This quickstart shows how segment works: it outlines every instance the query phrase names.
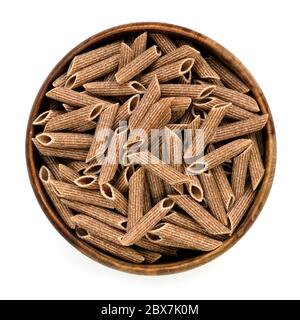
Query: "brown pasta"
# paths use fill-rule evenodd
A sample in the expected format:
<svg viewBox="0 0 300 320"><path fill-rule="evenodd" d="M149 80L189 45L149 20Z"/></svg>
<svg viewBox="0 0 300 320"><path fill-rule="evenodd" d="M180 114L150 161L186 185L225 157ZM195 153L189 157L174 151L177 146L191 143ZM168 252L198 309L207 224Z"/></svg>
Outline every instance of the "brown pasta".
<svg viewBox="0 0 300 320"><path fill-rule="evenodd" d="M220 78L225 85L229 88L243 93L248 93L249 89L238 77L223 64L218 60L211 56L210 57L206 59L206 60L210 66L220 77Z"/></svg>
<svg viewBox="0 0 300 320"><path fill-rule="evenodd" d="M65 182L72 183L74 183L76 179L80 177L80 174L76 172L76 171L69 167L63 164L59 164L59 171L60 179Z"/></svg>
<svg viewBox="0 0 300 320"><path fill-rule="evenodd" d="M149 185L149 190L154 204L158 203L160 201L164 198L165 193L165 189L164 184L162 179L156 175L150 170L146 170L146 174Z"/></svg>
<svg viewBox="0 0 300 320"><path fill-rule="evenodd" d="M167 97L176 96L174 97L182 96L189 97L193 99L196 99L203 98L209 95L215 90L215 86L211 85L203 85L183 84L161 84L160 87L162 97Z"/></svg>
<svg viewBox="0 0 300 320"><path fill-rule="evenodd" d="M54 86L52 87L57 87L64 86L65 82L66 82L68 75L67 77L67 72L64 73L55 80L54 80L52 84Z"/></svg>
<svg viewBox="0 0 300 320"><path fill-rule="evenodd" d="M84 173L85 169L87 168L87 164L86 163L82 161L72 160L65 160L65 162L67 166L75 171L80 174Z"/></svg>
<svg viewBox="0 0 300 320"><path fill-rule="evenodd" d="M143 168L141 168L134 172L129 181L128 207L128 219L127 230L129 230L142 218L144 211L144 186L145 188L144 178L145 172Z"/></svg>
<svg viewBox="0 0 300 320"><path fill-rule="evenodd" d="M123 43L121 44L120 53L120 58L118 66L118 70L119 70L130 62L135 58L135 54L134 52L127 44ZM114 73L112 80L113 81L115 81L115 75Z"/></svg>
<svg viewBox="0 0 300 320"><path fill-rule="evenodd" d="M140 219L133 225L121 239L122 245L128 246L134 244L139 240L149 231L173 208L174 202L170 199L163 199L158 203Z"/></svg>
<svg viewBox="0 0 300 320"><path fill-rule="evenodd" d="M174 97L171 104L171 109L172 115L176 112L180 112L184 111L185 112L189 107L191 105L192 99L188 97Z"/></svg>
<svg viewBox="0 0 300 320"><path fill-rule="evenodd" d="M64 199L61 199L61 202L71 209L79 213L89 216L106 224L115 228L122 230L126 230L127 218L113 211L89 204L83 203L76 201L72 201Z"/></svg>
<svg viewBox="0 0 300 320"><path fill-rule="evenodd" d="M176 46L172 40L166 35L162 34L158 34L152 33L150 35L151 38L157 45L165 54L172 52L172 51L176 50Z"/></svg>
<svg viewBox="0 0 300 320"><path fill-rule="evenodd" d="M145 249L141 248L136 248L135 250L139 253L145 258L145 262L152 264L153 263L160 259L162 256L162 254Z"/></svg>
<svg viewBox="0 0 300 320"><path fill-rule="evenodd" d="M144 86L140 83L136 81L130 81L129 83L123 84L119 84L115 82L102 81L98 81L96 82L92 82L84 84L83 87L89 92L94 95L99 96L127 96L137 94L143 94L146 90Z"/></svg>
<svg viewBox="0 0 300 320"><path fill-rule="evenodd" d="M134 172L134 167L130 165L130 166L125 167L119 176L114 186L119 192L123 194L127 192L129 187L129 180L132 175Z"/></svg>
<svg viewBox="0 0 300 320"><path fill-rule="evenodd" d="M46 165L46 166L50 171L57 181L62 179L61 174L59 168L59 164L60 164L57 158L56 157L46 156L41 156L41 157L43 161Z"/></svg>
<svg viewBox="0 0 300 320"><path fill-rule="evenodd" d="M74 182L78 187L91 190L99 190L98 177L99 176L93 175L85 175L77 178Z"/></svg>
<svg viewBox="0 0 300 320"><path fill-rule="evenodd" d="M216 79L220 79L219 75L215 72L207 62L202 56L200 53L195 56L194 70L199 77L202 78Z"/></svg>
<svg viewBox="0 0 300 320"><path fill-rule="evenodd" d="M109 200L114 206L117 211L126 216L128 215L128 202L124 195L120 193L117 189L110 184L109 183L105 183L100 185L100 192L101 194L104 198Z"/></svg>
<svg viewBox="0 0 300 320"><path fill-rule="evenodd" d="M42 113L33 121L33 125L38 125L43 126L47 125L50 121L58 116L63 114L64 113L63 111L55 110L48 110Z"/></svg>
<svg viewBox="0 0 300 320"><path fill-rule="evenodd" d="M135 39L131 45L131 48L133 52L133 57L135 58L140 55L145 51L146 51L147 45L147 39L148 35L147 32L144 32Z"/></svg>
<svg viewBox="0 0 300 320"><path fill-rule="evenodd" d="M138 56L133 60L123 67L116 73L115 77L117 82L121 84L125 83L129 81L146 69L148 67L156 60L161 56L161 53L156 46L152 46L152 47L148 49Z"/></svg>

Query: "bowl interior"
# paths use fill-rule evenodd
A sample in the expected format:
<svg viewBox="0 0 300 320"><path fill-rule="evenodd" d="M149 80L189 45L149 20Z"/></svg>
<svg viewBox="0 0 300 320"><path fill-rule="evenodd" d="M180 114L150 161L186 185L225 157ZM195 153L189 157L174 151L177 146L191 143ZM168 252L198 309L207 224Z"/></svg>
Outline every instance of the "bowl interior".
<svg viewBox="0 0 300 320"><path fill-rule="evenodd" d="M226 251L239 240L251 226L259 214L266 200L272 184L275 169L276 143L274 125L267 102L260 88L250 73L236 57L216 42L201 34L185 28L173 25L160 23L133 23L135 24L122 25L99 33L84 41L72 50L56 65L43 84L37 95L32 108L28 123L26 139L26 156L29 175L35 194L45 214L58 231L76 248L91 258L108 266L124 271L141 274L167 274L187 270L205 263L215 258ZM38 178L38 171L41 165L41 160L31 141L35 134L35 129L31 122L45 109L46 103L45 93L50 89L53 81L64 72L74 56L114 40L127 36L133 36L145 31L163 33L179 39L185 39L194 43L203 54L209 53L217 57L241 78L249 86L252 95L258 103L262 113L269 113L270 117L268 122L263 131L265 146L265 154L263 159L265 167L265 175L258 189L257 195L253 203L239 225L233 236L228 239L216 250L206 253L187 251L179 258L164 258L160 262L149 265L137 265L120 260L99 251L82 240L76 237L75 232L67 228L53 207Z"/></svg>

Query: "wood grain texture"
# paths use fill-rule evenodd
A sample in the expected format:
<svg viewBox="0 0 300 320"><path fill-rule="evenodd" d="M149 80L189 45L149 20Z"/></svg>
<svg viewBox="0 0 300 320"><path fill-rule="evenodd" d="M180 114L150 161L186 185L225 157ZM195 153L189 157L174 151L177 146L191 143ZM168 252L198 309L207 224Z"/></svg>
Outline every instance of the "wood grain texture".
<svg viewBox="0 0 300 320"><path fill-rule="evenodd" d="M26 140L26 154L28 171L32 186L43 211L54 226L73 246L83 253L96 261L113 268L131 273L151 275L169 274L188 270L208 262L222 254L237 242L247 231L255 221L265 203L271 188L275 171L276 157L276 141L274 125L268 104L259 86L249 71L233 54L217 43L204 35L188 29L169 24L149 22L150 23L133 23L112 28L99 33L84 41L68 53L53 69L41 87L34 102L28 121ZM31 141L37 132L31 122L44 110L43 106L47 100L44 95L51 87L52 82L62 74L75 56L92 48L126 36L134 34L138 35L146 31L153 33L161 33L181 39L185 39L199 46L215 56L234 72L249 87L263 114L270 114L269 121L263 130L265 153L263 160L265 167L265 174L261 183L257 189L257 194L254 201L233 235L218 248L212 252L203 254L198 252L191 256L181 256L149 265L138 265L125 262L101 252L82 240L76 237L75 233L67 228L55 210L42 185L38 178L38 170L41 164L40 158Z"/></svg>

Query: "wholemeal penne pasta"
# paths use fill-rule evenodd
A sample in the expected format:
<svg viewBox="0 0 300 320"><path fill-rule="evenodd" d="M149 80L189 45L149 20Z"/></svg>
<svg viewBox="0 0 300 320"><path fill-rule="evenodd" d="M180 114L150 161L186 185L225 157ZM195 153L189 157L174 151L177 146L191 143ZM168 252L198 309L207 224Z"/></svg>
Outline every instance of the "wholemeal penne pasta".
<svg viewBox="0 0 300 320"><path fill-rule="evenodd" d="M225 227L228 223L228 219L224 205L222 200L221 195L215 180L214 177L210 171L203 173L199 176L204 191L204 195L211 212L214 217L222 223Z"/></svg>
<svg viewBox="0 0 300 320"><path fill-rule="evenodd" d="M57 78L57 79L53 81L52 85L54 86L52 87L57 87L64 86L65 83L68 77L67 74L67 72L64 73Z"/></svg>
<svg viewBox="0 0 300 320"><path fill-rule="evenodd" d="M135 243L136 244L134 245L144 249L155 252L160 253L167 256L177 256L177 249L172 247L164 246L151 242L145 237L144 237Z"/></svg>
<svg viewBox="0 0 300 320"><path fill-rule="evenodd" d="M260 130L265 126L267 122L269 117L268 114L252 117L248 119L222 125L216 131L211 140L211 142L217 142L234 138L256 132Z"/></svg>
<svg viewBox="0 0 300 320"><path fill-rule="evenodd" d="M104 110L103 110L98 119L97 125L91 145L87 156L86 161L88 163L103 155L107 147L109 141L108 136L109 132L108 131L112 127L118 108L118 104L115 104Z"/></svg>
<svg viewBox="0 0 300 320"><path fill-rule="evenodd" d="M95 175L99 173L101 169L102 166L101 163L99 163L97 159L96 159L88 163L84 163L86 164L86 167L84 171L83 170L83 174L88 175L93 174L91 175Z"/></svg>
<svg viewBox="0 0 300 320"><path fill-rule="evenodd" d="M118 70L119 70L130 62L135 58L135 54L133 50L127 44L123 43L121 44L120 53L120 58L118 66ZM115 73L114 76L112 80L115 81Z"/></svg>
<svg viewBox="0 0 300 320"><path fill-rule="evenodd" d="M254 116L256 116L256 114L254 113L239 107L231 103L227 110L225 117L236 120L244 120ZM224 101L218 98L214 97L206 97L206 98L193 101L193 108L199 109L202 110L209 111L216 105L222 103L224 103Z"/></svg>
<svg viewBox="0 0 300 320"><path fill-rule="evenodd" d="M89 134L79 133L73 133L51 132L44 132L42 133L37 135L36 138L39 143L46 147L53 148L59 148L64 149L62 148L71 149L89 149L93 139L93 136Z"/></svg>
<svg viewBox="0 0 300 320"><path fill-rule="evenodd" d="M119 84L115 82L101 81L95 81L97 82L92 82L84 84L83 87L89 92L94 95L99 96L125 96L137 94L142 94L145 92L146 88L140 83L136 81L130 81L129 83L123 84Z"/></svg>
<svg viewBox="0 0 300 320"><path fill-rule="evenodd" d="M214 79L220 79L219 75L215 72L207 62L202 56L199 52L195 57L195 61L194 66L193 68L196 74L201 78L207 79L205 78Z"/></svg>
<svg viewBox="0 0 300 320"><path fill-rule="evenodd" d="M123 194L127 192L129 187L129 180L132 175L134 172L134 166L130 165L126 167L125 167L119 176L114 185L114 186L119 192Z"/></svg>
<svg viewBox="0 0 300 320"><path fill-rule="evenodd" d="M71 218L73 222L77 227L85 229L92 235L109 241L114 243L120 245L120 240L125 233L121 230L115 228L109 225L87 215L79 214L76 215Z"/></svg>
<svg viewBox="0 0 300 320"><path fill-rule="evenodd" d="M44 156L42 155L41 157L43 161L46 165L46 166L50 171L55 178L57 180L61 180L62 178L60 173L59 166L60 163L56 157L48 156Z"/></svg>
<svg viewBox="0 0 300 320"><path fill-rule="evenodd" d="M89 204L83 203L76 201L72 201L64 199L61 199L61 202L71 209L75 210L76 212L81 213L85 215L87 215L104 223L118 229L122 230L126 230L127 218L122 215L106 209Z"/></svg>
<svg viewBox="0 0 300 320"><path fill-rule="evenodd" d="M129 155L130 159L138 162L147 169L159 177L170 185L176 187L177 185L181 185L185 183L190 183L191 179L182 173L178 171L169 165L168 165L148 152L140 152Z"/></svg>
<svg viewBox="0 0 300 320"><path fill-rule="evenodd" d="M170 199L165 198L158 203L140 219L133 225L121 239L121 243L126 246L132 245L142 238L145 234L149 231L173 208L174 202Z"/></svg>
<svg viewBox="0 0 300 320"><path fill-rule="evenodd" d="M176 50L176 46L174 42L166 35L164 34L160 34L152 33L150 34L149 34L151 38L157 45L161 50L162 52L166 54Z"/></svg>
<svg viewBox="0 0 300 320"><path fill-rule="evenodd" d="M72 229L74 229L75 225L72 220L73 213L72 212L68 207L61 202L59 197L55 193L51 183L53 176L49 169L45 166L42 166L39 171L39 178L41 181L46 191L57 211L62 219L66 224L66 225Z"/></svg>
<svg viewBox="0 0 300 320"><path fill-rule="evenodd" d="M187 58L193 58L198 54L197 50L188 45L184 45L162 56L156 61L152 64L150 70L154 70L168 64Z"/></svg>
<svg viewBox="0 0 300 320"><path fill-rule="evenodd" d="M124 195L120 193L117 189L110 184L109 183L105 183L100 185L100 192L102 196L110 201L114 206L117 211L126 216L128 215L128 202Z"/></svg>
<svg viewBox="0 0 300 320"><path fill-rule="evenodd" d="M152 47L148 49L134 59L118 71L115 76L117 82L121 84L125 83L129 81L138 75L148 67L156 60L161 56L161 52L156 46L152 46Z"/></svg>
<svg viewBox="0 0 300 320"><path fill-rule="evenodd" d="M74 180L74 182L78 187L86 189L95 190L99 190L98 177L99 176L93 175L83 175L85 176L81 176Z"/></svg>
<svg viewBox="0 0 300 320"><path fill-rule="evenodd" d="M250 158L249 163L249 171L253 190L256 190L264 175L265 170L259 150L259 146L258 145L256 135L252 133L248 137L252 142L252 149Z"/></svg>
<svg viewBox="0 0 300 320"><path fill-rule="evenodd" d="M130 117L129 122L129 127L131 130L137 127L142 120L146 114L151 105L152 105L158 101L160 97L161 96L159 83L156 76L154 76L143 96L140 102Z"/></svg>
<svg viewBox="0 0 300 320"><path fill-rule="evenodd" d="M255 189L254 191L250 185L246 188L246 189L245 193L236 201L228 212L228 216L231 226L231 234L236 229L239 223L243 217L250 205L254 199L255 195Z"/></svg>
<svg viewBox="0 0 300 320"><path fill-rule="evenodd" d="M139 78L139 81L144 85L145 85L149 84L155 74L157 76L159 83L164 83L179 77L190 71L193 66L194 62L194 58L186 58L181 60L173 62L173 63L165 65L161 67L143 75Z"/></svg>
<svg viewBox="0 0 300 320"><path fill-rule="evenodd" d="M129 181L128 205L128 219L127 230L130 230L142 217L144 213L144 189L145 185L144 181L145 171L143 168L139 168L138 170L134 172Z"/></svg>
<svg viewBox="0 0 300 320"><path fill-rule="evenodd" d="M59 110L48 110L42 113L33 121L33 125L38 125L43 126L47 125L50 121L50 120L55 118L60 115L64 114L64 112Z"/></svg>
<svg viewBox="0 0 300 320"><path fill-rule="evenodd" d="M143 204L143 208L144 214L149 211L152 207L152 203L148 178L145 172L144 177L144 193Z"/></svg>
<svg viewBox="0 0 300 320"><path fill-rule="evenodd" d="M237 91L228 88L216 86L213 92L213 96L215 96L221 99L226 101L231 102L237 106L252 112L257 112L261 111L255 99L247 95Z"/></svg>
<svg viewBox="0 0 300 320"><path fill-rule="evenodd" d="M228 88L236 90L243 93L248 93L249 89L239 78L222 63L218 60L212 56L211 56L206 59L206 60L210 66L220 77L222 81Z"/></svg>
<svg viewBox="0 0 300 320"><path fill-rule="evenodd" d="M232 170L231 183L232 189L235 195L235 199L238 200L244 193L245 189L247 170L249 165L250 155L251 157L253 142L251 146L250 146L244 151L233 159L233 165Z"/></svg>
<svg viewBox="0 0 300 320"><path fill-rule="evenodd" d="M200 174L213 168L230 159L234 157L242 152L252 144L251 140L247 139L239 139L232 142L228 143L213 151L207 154L203 157L190 164L187 170L192 174Z"/></svg>
<svg viewBox="0 0 300 320"><path fill-rule="evenodd" d="M189 196L185 195L172 195L168 197L170 198L189 215L202 227L211 234L216 235L229 234L230 230L212 216L206 209L194 200Z"/></svg>
<svg viewBox="0 0 300 320"><path fill-rule="evenodd" d="M170 108L171 108L172 115L173 117L173 113L178 112L186 111L189 107L191 105L192 99L188 97L174 97L171 104Z"/></svg>
<svg viewBox="0 0 300 320"><path fill-rule="evenodd" d="M156 175L151 171L150 170L146 170L146 175L149 187L150 194L154 204L158 203L160 201L164 198L165 194L165 189L163 181Z"/></svg>
<svg viewBox="0 0 300 320"><path fill-rule="evenodd" d="M31 139L38 150L43 156L47 156L64 158L82 161L86 159L87 154L87 150L70 149L60 148L54 148L46 146L45 146L39 142L36 138Z"/></svg>
<svg viewBox="0 0 300 320"><path fill-rule="evenodd" d="M106 208L114 209L114 205L113 201L102 196L99 192L92 190L85 190L75 185L70 184L60 181L55 180L51 180L51 184L52 184L57 195L62 198L73 201L77 201L83 203L90 204Z"/></svg>
<svg viewBox="0 0 300 320"><path fill-rule="evenodd" d="M134 58L135 58L140 55L145 51L146 51L147 45L147 39L148 35L147 32L144 32L135 39L131 45L131 50L132 48Z"/></svg>
<svg viewBox="0 0 300 320"><path fill-rule="evenodd" d="M139 253L145 258L145 262L150 263L150 264L155 262L161 258L162 256L162 254L152 251L150 251L146 249L140 248L136 248L135 250Z"/></svg>
<svg viewBox="0 0 300 320"><path fill-rule="evenodd" d="M52 89L46 93L46 96L57 101L68 104L75 107L84 107L97 104L99 103L108 104L108 102L102 99L97 98L92 96L90 96L81 92L78 92L65 87L58 87Z"/></svg>
<svg viewBox="0 0 300 320"><path fill-rule="evenodd" d="M143 255L139 253L135 250L131 248L121 246L90 234L89 234L87 230L82 228L77 228L76 231L77 236L85 241L102 250L117 257L119 257L127 261L134 263L141 263L146 260L145 259Z"/></svg>
<svg viewBox="0 0 300 320"><path fill-rule="evenodd" d="M112 126L112 129L116 129L120 124L121 121L125 121L128 120L140 103L140 96L137 94L132 96L127 100L118 108L117 113L115 117L114 122Z"/></svg>
<svg viewBox="0 0 300 320"><path fill-rule="evenodd" d="M75 180L80 177L80 174L73 169L63 164L59 164L59 171L60 177L62 181L70 183L74 183Z"/></svg>
<svg viewBox="0 0 300 320"><path fill-rule="evenodd" d="M161 94L163 97L180 96L191 97L189 98L196 99L203 98L209 95L214 91L215 87L214 85L203 85L183 84L161 84L160 86Z"/></svg>
<svg viewBox="0 0 300 320"><path fill-rule="evenodd" d="M194 175L188 175L191 180L191 182L187 184L186 185L188 192L193 199L199 202L201 202L203 199L203 189L199 179L198 176Z"/></svg>
<svg viewBox="0 0 300 320"><path fill-rule="evenodd" d="M80 174L84 173L85 169L87 168L87 164L83 161L71 160L65 160L64 163L66 163L67 166L75 171Z"/></svg>
<svg viewBox="0 0 300 320"><path fill-rule="evenodd" d="M170 223L162 223L154 229L150 231L150 234L154 235L159 238L157 239L159 244L159 239L165 239L170 241L174 241L175 245L179 245L183 247L183 248L187 248L204 251L211 251L219 247L222 243L221 241L214 239L208 237L200 233L185 229Z"/></svg>
<svg viewBox="0 0 300 320"><path fill-rule="evenodd" d="M68 77L69 77L78 71L85 68L98 62L106 59L119 53L120 52L120 48L121 42L117 41L112 43L93 50L87 52L79 55L75 56L71 63L69 68L67 72Z"/></svg>
<svg viewBox="0 0 300 320"><path fill-rule="evenodd" d="M79 87L84 84L106 75L117 69L120 57L120 56L121 55L117 54L99 62L95 63L76 72L70 76L67 80L65 84L66 87L69 88L73 89Z"/></svg>

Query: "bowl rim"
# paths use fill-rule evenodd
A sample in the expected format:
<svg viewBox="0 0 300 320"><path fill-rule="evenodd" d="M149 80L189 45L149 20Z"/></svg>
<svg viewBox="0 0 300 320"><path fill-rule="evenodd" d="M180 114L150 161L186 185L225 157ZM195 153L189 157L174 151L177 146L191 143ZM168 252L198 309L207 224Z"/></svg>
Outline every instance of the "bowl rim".
<svg viewBox="0 0 300 320"><path fill-rule="evenodd" d="M268 104L261 89L254 78L245 66L230 52L217 42L202 34L187 28L172 24L157 22L140 22L120 25L100 32L90 37L79 44L65 55L52 70L42 85L38 92L33 104L28 121L25 144L26 146L26 158L27 168L31 184L37 199L43 211L52 224L65 239L76 248L87 256L100 263L118 270L143 275L159 275L176 273L188 270L204 264L216 258L225 252L235 244L250 228L260 213L268 197L273 181L276 164L276 140L274 124ZM265 137L265 175L260 185L256 196L245 217L233 235L227 240L216 250L183 260L158 264L142 264L138 265L115 258L99 251L75 236L72 232L63 222L50 203L38 177L38 170L36 158L37 153L33 146L32 141L34 130L32 123L40 110L45 93L50 87L53 81L58 77L75 55L86 50L92 46L120 36L120 33L138 33L143 31L163 33L179 37L186 38L201 46L212 53L230 67L250 88L254 97L260 106L262 113L269 113L269 121L264 129Z"/></svg>

